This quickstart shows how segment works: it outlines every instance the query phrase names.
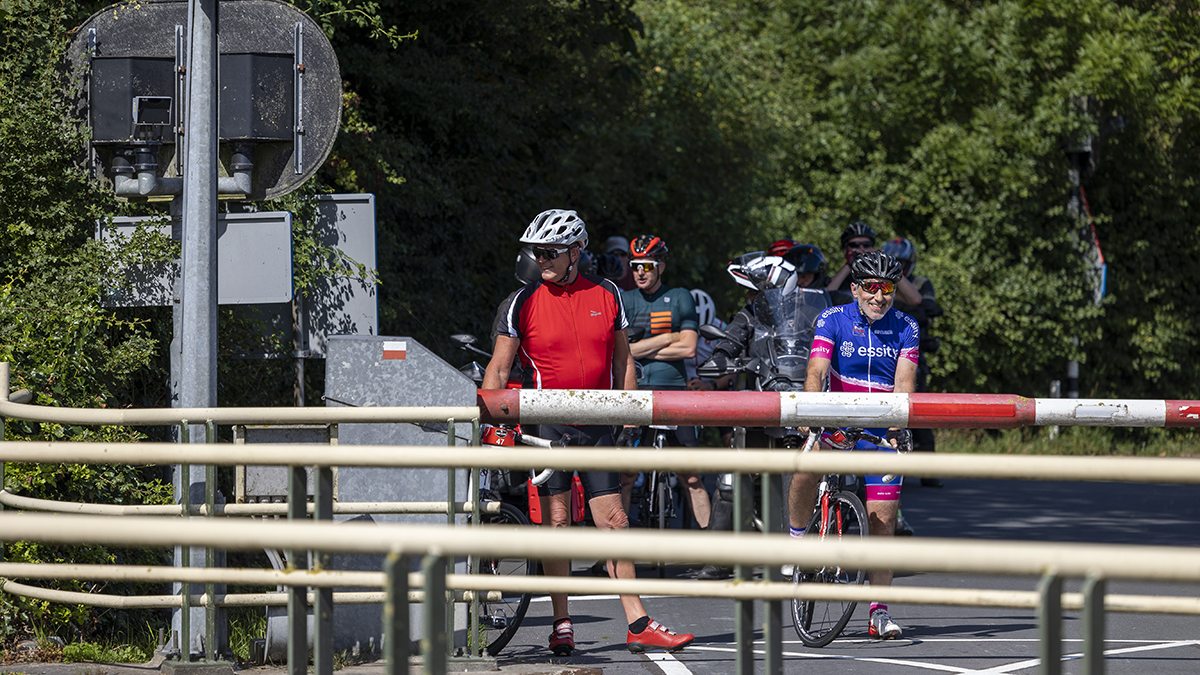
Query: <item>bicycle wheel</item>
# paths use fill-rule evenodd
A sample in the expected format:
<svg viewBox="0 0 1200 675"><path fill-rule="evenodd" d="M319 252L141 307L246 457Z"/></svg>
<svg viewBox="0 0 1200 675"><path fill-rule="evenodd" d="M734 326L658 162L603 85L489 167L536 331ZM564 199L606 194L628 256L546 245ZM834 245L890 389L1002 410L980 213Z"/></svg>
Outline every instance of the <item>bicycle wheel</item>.
<svg viewBox="0 0 1200 675"><path fill-rule="evenodd" d="M496 656L510 641L520 626L530 603L531 593L505 592L499 601L481 601L479 621L482 640L489 655ZM485 557L480 559L480 574L490 574L498 576L535 576L537 572L537 562L531 559L517 558L491 558ZM483 524L488 525L530 525L529 520L518 508L502 502L500 514L483 515Z"/></svg>
<svg viewBox="0 0 1200 675"><path fill-rule="evenodd" d="M795 629L801 641L808 647L822 647L833 641L843 630L854 612L857 602L825 600L792 600L792 612ZM866 510L859 499L850 492L837 492L829 497L828 515L823 524L820 509L814 515L805 536L822 537L868 537L869 531ZM835 566L828 566L817 569L801 569L798 565L792 577L793 583L863 584L867 577L865 570L850 570Z"/></svg>

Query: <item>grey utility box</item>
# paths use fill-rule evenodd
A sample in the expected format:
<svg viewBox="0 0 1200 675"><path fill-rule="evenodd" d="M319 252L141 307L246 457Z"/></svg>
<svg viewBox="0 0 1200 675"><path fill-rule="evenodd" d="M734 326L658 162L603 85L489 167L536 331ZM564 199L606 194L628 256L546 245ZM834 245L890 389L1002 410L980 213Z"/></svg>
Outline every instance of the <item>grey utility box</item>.
<svg viewBox="0 0 1200 675"><path fill-rule="evenodd" d="M326 399L329 406L377 407L382 406L476 406L477 390L474 382L410 337L352 336L331 336L327 338ZM449 485L447 469L390 469L338 466L336 495L339 501L446 501ZM338 446L371 445L444 446L448 443L446 421L427 424L338 424ZM338 605L334 611L335 649L382 644L382 607L378 605ZM335 520L383 523L447 523L446 515L366 515L358 516L335 516ZM383 556L334 555L333 569L382 571ZM455 502L468 500L468 471L455 471ZM467 445L471 430L470 419L455 423L456 444ZM456 640L461 644L465 637L465 606L456 606ZM411 606L411 620L415 640L423 623L420 604ZM465 567L460 560L455 571L465 573ZM465 523L465 515L455 520ZM420 561L414 559L414 572ZM336 456L337 446L329 450Z"/></svg>

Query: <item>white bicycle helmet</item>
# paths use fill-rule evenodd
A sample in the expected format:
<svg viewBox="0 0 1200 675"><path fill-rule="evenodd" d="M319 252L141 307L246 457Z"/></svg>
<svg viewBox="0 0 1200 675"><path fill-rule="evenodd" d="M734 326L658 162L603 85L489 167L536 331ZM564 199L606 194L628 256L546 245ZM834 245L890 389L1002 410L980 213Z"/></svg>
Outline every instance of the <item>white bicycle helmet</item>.
<svg viewBox="0 0 1200 675"><path fill-rule="evenodd" d="M693 298L698 318L699 325L704 325L715 324L716 314L716 309L714 300L708 293L701 289L697 288L689 291Z"/></svg>
<svg viewBox="0 0 1200 675"><path fill-rule="evenodd" d="M542 244L577 245L581 248L586 248L588 244L588 238L584 222L573 210L550 209L538 214L529 225L520 239L522 243L538 245Z"/></svg>
<svg viewBox="0 0 1200 675"><path fill-rule="evenodd" d="M767 256L748 263L745 267L746 275L755 285L758 290L763 291L770 289L780 289L785 296L795 290L798 283L796 269L793 264L778 256Z"/></svg>

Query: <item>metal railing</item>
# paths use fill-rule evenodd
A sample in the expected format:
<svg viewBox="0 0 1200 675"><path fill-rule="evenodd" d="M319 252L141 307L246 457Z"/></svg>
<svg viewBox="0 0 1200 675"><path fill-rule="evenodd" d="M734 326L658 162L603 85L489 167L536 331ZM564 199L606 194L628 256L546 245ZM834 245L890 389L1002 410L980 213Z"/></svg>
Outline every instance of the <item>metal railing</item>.
<svg viewBox="0 0 1200 675"><path fill-rule="evenodd" d="M336 572L307 573L270 581L289 588L289 608L325 607L331 623L333 603L383 598L389 623L385 648L390 672L400 672L409 647L401 602L423 598L427 606L423 652L428 672L444 672L449 625L443 596L472 601L482 594L507 591L636 593L735 598L739 617L754 598L768 600L766 671L781 671L782 651L777 619L781 600L829 598L1038 608L1043 672L1060 672L1062 608L1083 608L1085 620L1085 672L1102 673L1103 613L1109 611L1200 612L1197 599L1107 595L1105 579L1199 580L1200 552L1170 547L1095 546L945 540L808 542L771 534L547 532L533 528L523 533L403 526L373 526L368 539L352 524L304 523L303 497L269 507L286 510L293 522L255 523L213 522L216 515L236 515L235 505L174 505L171 515L204 514L202 521L145 516L136 528L120 527L121 518L62 514L69 509L98 514L116 513L79 504L61 506L57 515L9 514L0 519L0 539L154 547L172 545L255 550L266 547L302 552L321 540L321 552L387 553L385 571L364 587L383 585L384 594L332 594ZM892 422L909 426L1019 426L1047 421L1067 425L1200 426L1200 405L1191 401L1083 401L1043 404L1041 399L963 395L768 395L748 391L745 400L690 392L567 392L571 406L539 409L555 399L548 392L481 395L482 408L355 408L152 410L64 410L8 402L7 364L0 364L0 416L80 424L178 424L203 418L214 423L325 423L373 421L403 422L484 418L551 422L576 414L598 423L720 420L736 424L815 423L868 426ZM449 468L661 469L741 473L884 473L964 477L1200 483L1200 461L1187 459L811 453L788 451L631 451L612 449L575 449L569 454L513 447L502 455L480 448L339 447L338 464L346 466ZM561 578L514 579L446 574L452 556L562 557L564 552L576 557L623 558L661 562L684 559L728 565L837 564L852 568L1042 575L1036 592L922 588L862 588L770 582L747 583ZM87 443L0 443L0 461L112 463L247 464L327 467L328 451L305 445L259 446ZM185 584L181 596L159 596L146 602L204 604L211 615L218 604L278 603L269 594L218 595L212 590L223 574L249 570L154 568L149 572ZM289 669L301 674L307 661L303 617L291 613ZM41 573L0 567L0 574L22 572L38 578L84 578L81 566L42 566ZM753 657L749 626L738 625L739 672L749 672ZM1063 577L1087 578L1083 594L1061 593ZM764 512L780 498L771 481L764 481ZM409 555L424 555L423 575L408 575ZM321 499L307 509L327 518L333 509ZM292 470L292 495L305 494L299 471ZM0 491L0 503L39 505ZM32 587L5 581L5 590L35 593ZM752 399L757 404L730 411L728 403ZM205 594L190 594L189 583L206 583ZM325 656L316 653L317 673L326 674ZM450 519L459 503L444 506ZM408 593L419 584L423 594Z"/></svg>
<svg viewBox="0 0 1200 675"><path fill-rule="evenodd" d="M353 525L187 521L146 517L135 528L124 527L119 517L9 515L0 521L0 539L151 546L170 544L242 549L311 547L310 541L322 541L322 551L432 555L435 577L441 560L460 555L546 556L619 557L660 562L684 559L731 565L759 565L835 563L851 568L887 568L899 570L1046 575L1045 588L1036 593L908 588L809 587L788 584L562 578L513 579L452 575L437 579L413 577L392 581L396 588L424 584L426 597L440 597L443 591L600 592L767 599L822 598L1043 608L1042 624L1049 644L1058 642L1050 628L1063 607L1082 607L1093 615L1104 610L1200 613L1200 600L1124 596L1105 598L1102 579L1197 580L1200 576L1200 552L1180 548L921 540L917 541L797 542L779 535L741 534L547 532L532 528L520 537L504 532L448 530L440 527L372 526L370 538ZM772 474L806 472L937 474L950 477L997 477L1107 481L1200 483L1200 461L1188 459L953 455L892 455L884 453L801 453L794 451L662 451L651 454L627 449L578 449L566 456L541 449L516 449L502 455L480 448L367 447L341 446L340 462L349 465L408 467L488 465L497 468L519 468L534 465L563 469L669 469L717 472L739 469ZM319 459L319 449L305 445L245 447L161 444L41 443L0 443L0 459L7 461L75 461L87 463L127 463L135 453L141 463L244 462L282 466ZM336 573L271 576L270 582L293 587L386 586L388 575L361 576L350 582ZM160 568L157 579L180 575L179 581L228 583L248 571ZM1083 595L1062 594L1056 585L1064 577L1093 578ZM83 568L41 566L40 578L83 578ZM15 572L0 566L0 575ZM206 595L194 599L216 602Z"/></svg>

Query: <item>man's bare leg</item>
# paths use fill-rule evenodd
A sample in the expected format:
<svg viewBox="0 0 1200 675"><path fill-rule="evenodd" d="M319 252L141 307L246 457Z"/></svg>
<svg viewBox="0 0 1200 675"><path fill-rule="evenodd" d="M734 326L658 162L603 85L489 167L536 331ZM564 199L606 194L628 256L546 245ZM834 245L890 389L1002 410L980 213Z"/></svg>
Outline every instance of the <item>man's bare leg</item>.
<svg viewBox="0 0 1200 675"><path fill-rule="evenodd" d="M542 512L542 527L563 528L570 526L570 503L571 491L549 496L541 495L540 500ZM547 559L542 561L543 569L547 576L569 576L570 570L570 561L561 559L551 560ZM569 618L568 603L568 596L564 594L551 594L553 617L555 621Z"/></svg>
<svg viewBox="0 0 1200 675"><path fill-rule="evenodd" d="M816 474L806 473L794 473L788 491L788 501L789 525L794 529L806 528L815 510L815 502L820 476Z"/></svg>
<svg viewBox="0 0 1200 675"><path fill-rule="evenodd" d="M893 537L898 509L899 500L873 501L866 502L870 532L870 537ZM868 575L871 586L888 586L892 584L893 570L873 570Z"/></svg>
<svg viewBox="0 0 1200 675"><path fill-rule="evenodd" d="M621 494L607 494L592 498L589 502L597 529L605 530L628 529L628 518L621 504ZM621 595L620 598L628 624L648 615L638 595ZM636 575L633 562L628 560L611 560L607 562L610 577L622 579L634 579Z"/></svg>
<svg viewBox="0 0 1200 675"><path fill-rule="evenodd" d="M702 528L707 528L709 524L711 508L710 500L700 475L692 473L686 474L681 473L677 476L686 487L689 495L693 515L698 525Z"/></svg>

